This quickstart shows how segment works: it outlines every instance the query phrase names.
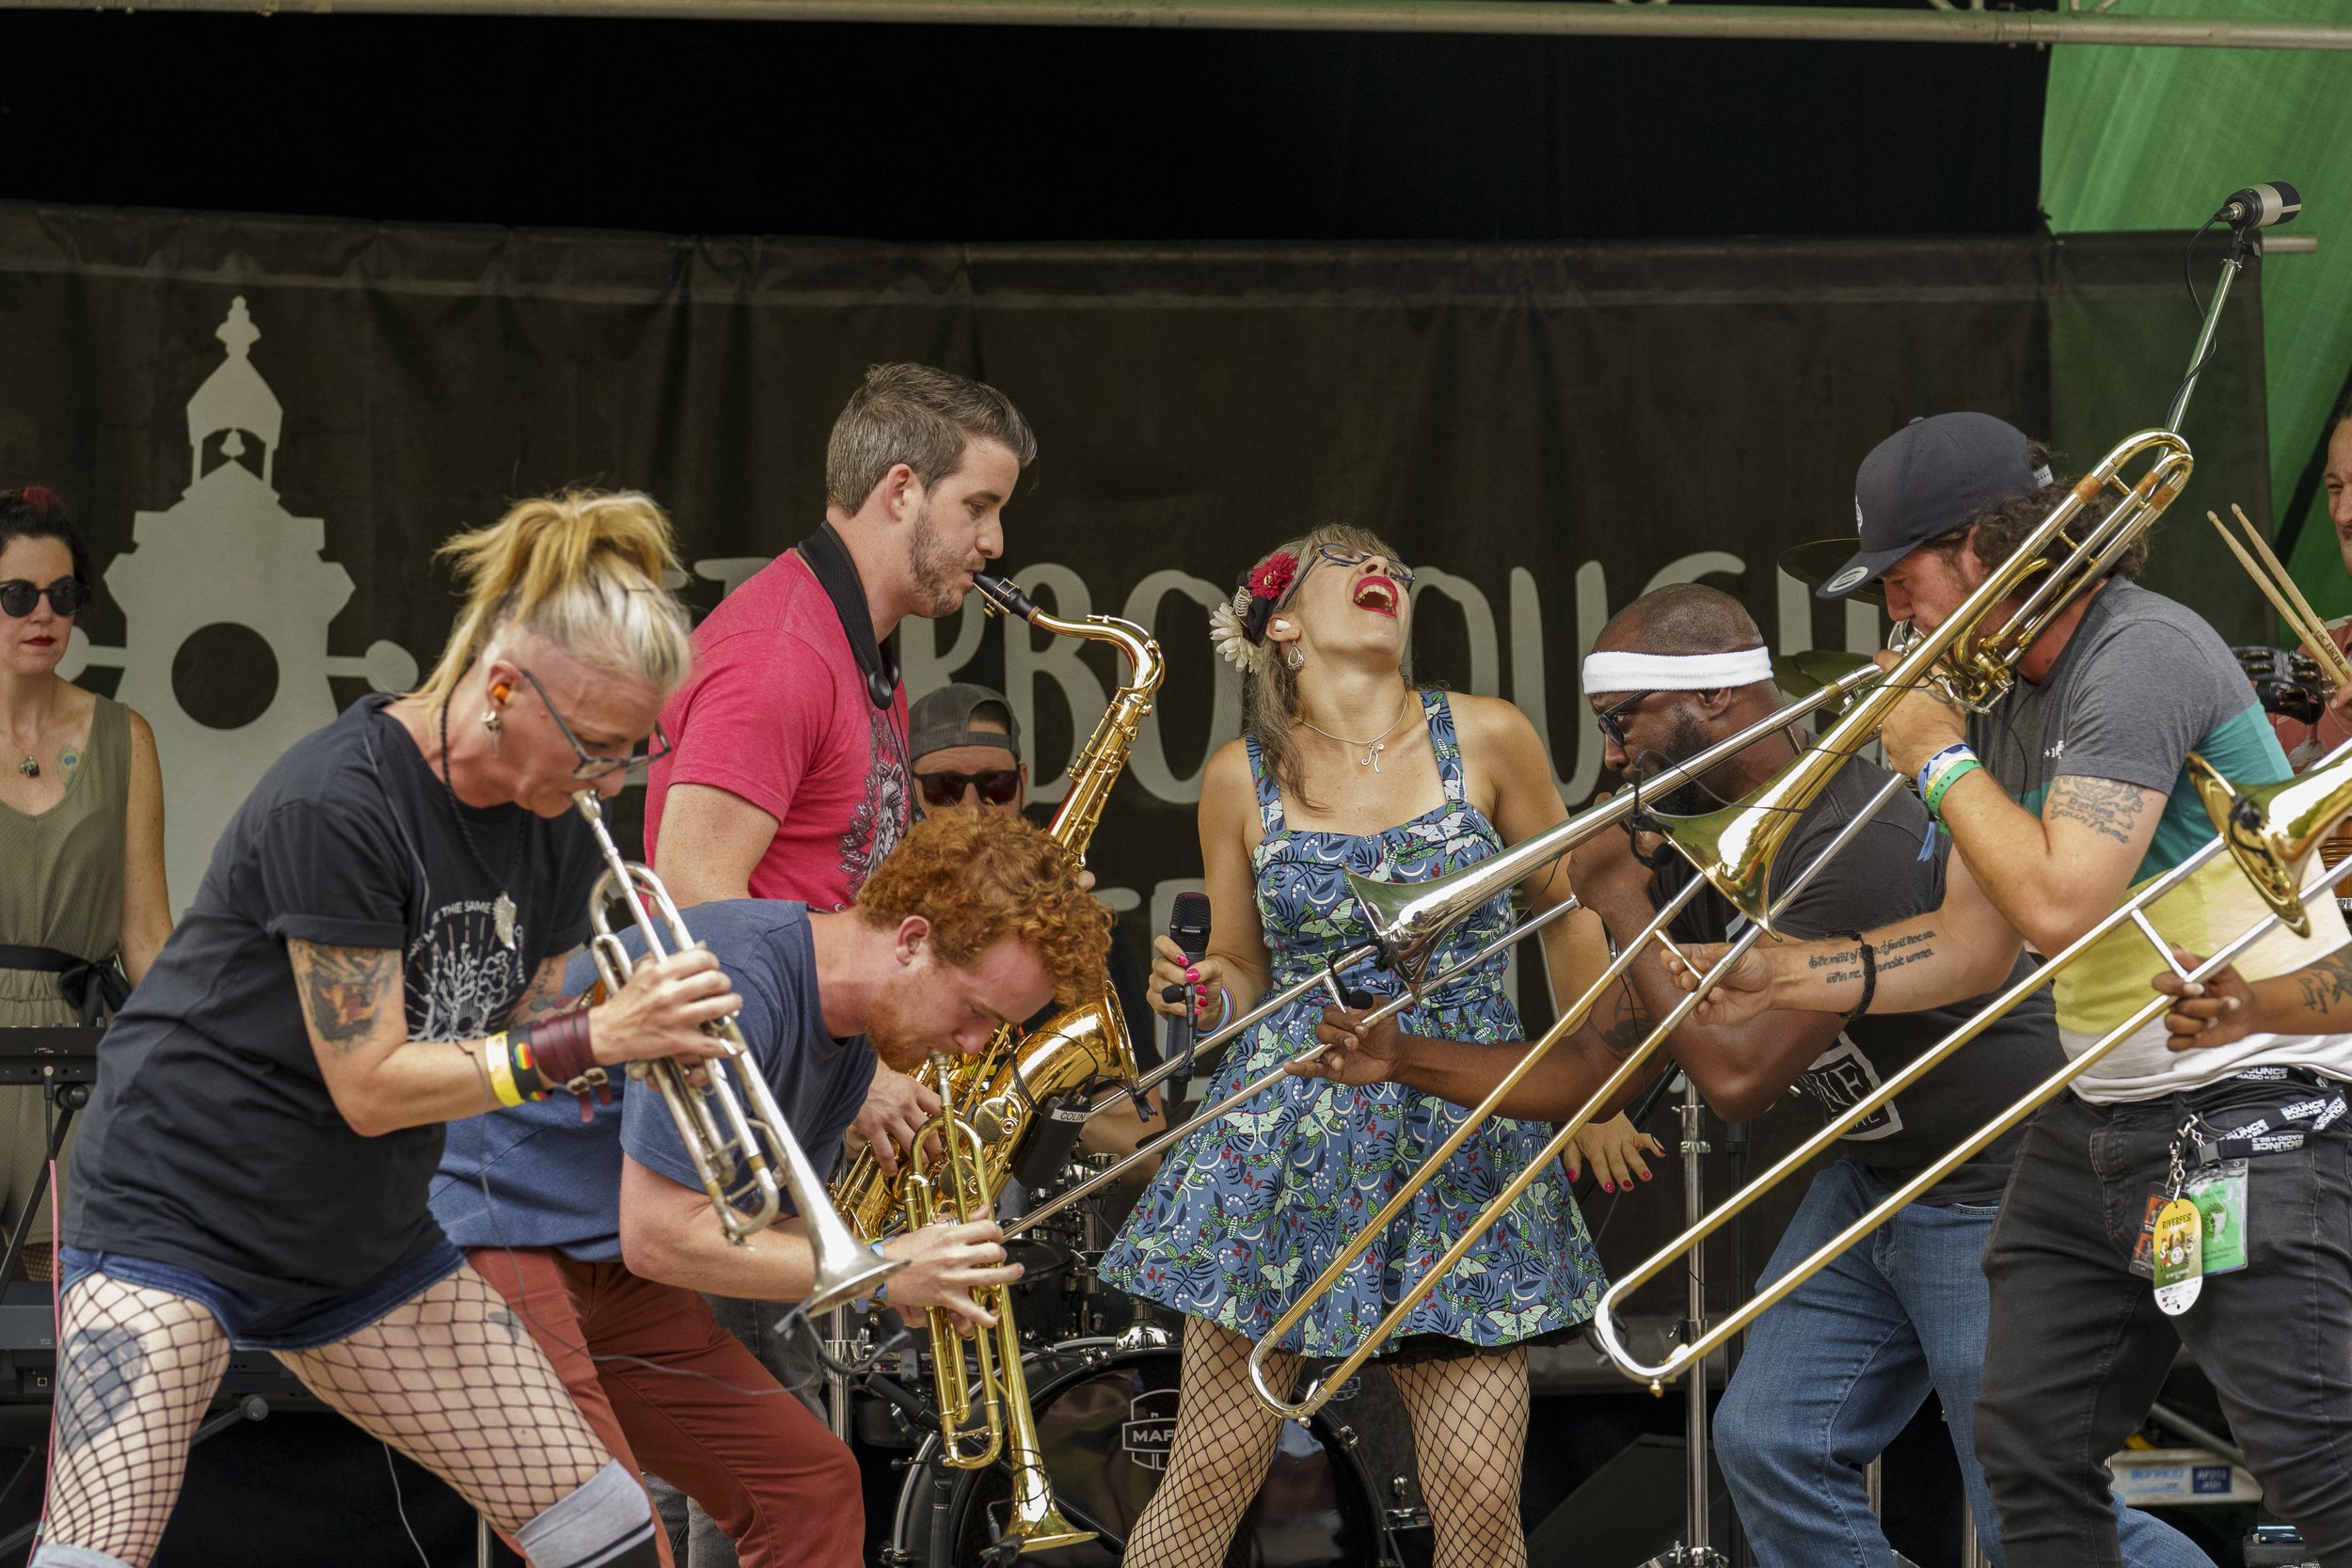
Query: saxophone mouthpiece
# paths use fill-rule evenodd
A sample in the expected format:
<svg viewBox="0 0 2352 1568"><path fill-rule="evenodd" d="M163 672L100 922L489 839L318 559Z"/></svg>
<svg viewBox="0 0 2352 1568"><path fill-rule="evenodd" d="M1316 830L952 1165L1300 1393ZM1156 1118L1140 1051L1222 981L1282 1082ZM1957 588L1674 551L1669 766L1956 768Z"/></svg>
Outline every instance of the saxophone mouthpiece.
<svg viewBox="0 0 2352 1568"><path fill-rule="evenodd" d="M983 573L976 573L973 579L975 588L983 595L984 604L993 610L1028 621L1036 615L1037 608L1032 600L1009 579Z"/></svg>

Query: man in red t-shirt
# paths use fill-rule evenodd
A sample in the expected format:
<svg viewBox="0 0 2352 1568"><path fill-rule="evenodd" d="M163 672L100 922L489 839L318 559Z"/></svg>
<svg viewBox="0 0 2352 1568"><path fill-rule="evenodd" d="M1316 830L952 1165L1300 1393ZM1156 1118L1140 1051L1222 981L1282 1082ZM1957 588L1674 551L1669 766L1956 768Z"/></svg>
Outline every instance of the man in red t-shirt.
<svg viewBox="0 0 2352 1568"><path fill-rule="evenodd" d="M911 820L903 691L883 643L906 615L943 617L960 610L975 574L1002 553L1002 511L1036 449L1031 430L1009 400L991 387L923 365L873 366L837 420L828 447L825 528L730 593L695 632L696 668L660 715L675 750L651 768L644 834L656 868L682 905L748 896L795 898L825 911L843 909Z"/></svg>
<svg viewBox="0 0 2352 1568"><path fill-rule="evenodd" d="M681 906L748 897L802 900L819 911L844 910L912 821L906 700L884 643L902 618L957 613L977 572L1003 553L1002 511L1036 449L1033 434L1012 403L991 387L927 366L903 363L872 366L836 420L827 449L825 525L729 594L694 632L695 669L660 715L675 750L650 770L645 816L647 855ZM882 1152L909 1143L939 1102L910 1077L879 1065L855 1133ZM711 1297L714 1314L796 1391L815 1386L818 1372L804 1339L778 1340L771 1306ZM695 1561L724 1560L724 1538L699 1517L693 1531ZM834 1150L809 1150L822 1166Z"/></svg>

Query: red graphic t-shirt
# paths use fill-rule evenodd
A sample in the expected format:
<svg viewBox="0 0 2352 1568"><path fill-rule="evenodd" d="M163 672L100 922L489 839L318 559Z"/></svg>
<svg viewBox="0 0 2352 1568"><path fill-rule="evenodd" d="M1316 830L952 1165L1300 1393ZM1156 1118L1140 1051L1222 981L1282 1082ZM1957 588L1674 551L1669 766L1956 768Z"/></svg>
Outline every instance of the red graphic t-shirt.
<svg viewBox="0 0 2352 1568"><path fill-rule="evenodd" d="M787 551L729 594L694 632L695 670L660 714L675 750L650 769L644 839L651 859L669 789L678 784L703 784L733 793L778 819L779 829L749 880L753 897L801 899L820 910L841 910L906 831L912 810L905 746L907 709L902 688L886 713L872 706L866 681L831 599L798 552Z"/></svg>

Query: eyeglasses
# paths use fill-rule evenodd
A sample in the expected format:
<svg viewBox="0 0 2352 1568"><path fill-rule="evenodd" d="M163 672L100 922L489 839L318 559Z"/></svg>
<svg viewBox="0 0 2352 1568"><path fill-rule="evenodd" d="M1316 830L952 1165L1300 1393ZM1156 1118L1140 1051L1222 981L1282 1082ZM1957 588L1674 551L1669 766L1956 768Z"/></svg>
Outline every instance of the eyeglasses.
<svg viewBox="0 0 2352 1568"><path fill-rule="evenodd" d="M986 770L971 774L950 771L917 773L915 777L927 805L951 808L961 803L967 786L976 787L984 802L994 806L1012 802L1020 793L1021 782L1018 768Z"/></svg>
<svg viewBox="0 0 2352 1568"><path fill-rule="evenodd" d="M1646 691L1631 695L1596 714L1596 721L1601 732L1609 740L1621 747L1629 745L1618 716L1626 713L1657 693Z"/></svg>
<svg viewBox="0 0 2352 1568"><path fill-rule="evenodd" d="M1401 591L1408 591L1414 580L1414 572L1378 551L1367 551L1341 546L1326 544L1316 546L1317 557L1344 568L1358 566L1375 559L1384 561L1385 574Z"/></svg>
<svg viewBox="0 0 2352 1568"><path fill-rule="evenodd" d="M43 588L23 579L12 579L0 583L0 610L12 618L24 618L32 614L39 600L45 595L56 614L71 617L92 599L92 589L79 579L70 577L57 579Z"/></svg>
<svg viewBox="0 0 2352 1568"><path fill-rule="evenodd" d="M527 669L520 672L536 693L579 759L571 772L574 779L586 782L607 777L615 772L649 764L668 755L673 747L659 722L654 725L652 745L644 752L622 757L593 754L577 738L535 675Z"/></svg>

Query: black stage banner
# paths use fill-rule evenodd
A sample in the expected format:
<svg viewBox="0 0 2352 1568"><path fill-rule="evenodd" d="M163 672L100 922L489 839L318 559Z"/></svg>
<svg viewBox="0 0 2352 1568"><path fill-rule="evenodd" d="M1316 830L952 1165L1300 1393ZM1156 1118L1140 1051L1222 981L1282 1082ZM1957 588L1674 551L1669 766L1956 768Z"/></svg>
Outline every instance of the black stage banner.
<svg viewBox="0 0 2352 1568"><path fill-rule="evenodd" d="M941 246L430 228L18 205L0 207L0 483L49 483L91 536L103 586L67 670L139 708L155 725L167 780L173 895L184 905L226 816L276 754L373 685L397 689L432 660L453 612L431 548L519 497L576 482L646 489L674 510L703 609L815 524L829 426L865 365L911 357L987 379L1012 396L1037 428L1041 453L1009 511L1007 566L1051 608L1123 615L1154 630L1170 673L1094 845L1093 865L1137 942L1199 873L1193 815L1204 757L1238 729L1238 687L1207 641L1205 614L1257 553L1320 520L1352 519L1391 536L1418 573L1418 669L1458 689L1511 697L1545 732L1562 791L1576 800L1603 781L1576 666L1607 614L1655 584L1704 578L1742 596L1777 648L1878 645L1877 611L1817 605L1774 562L1792 543L1853 531L1851 471L1867 448L1914 415L1979 407L2054 436L2079 467L2161 415L2194 336L2178 236L1403 248ZM2199 515L2235 499L2267 525L2259 292L2249 276L2189 420L2199 470L2158 546L2152 580L2207 612L2233 641L2269 641L2268 617ZM1057 798L1071 754L1120 677L1106 653L983 619L975 600L957 620L910 623L900 648L913 694L958 676L1004 686L1024 724L1038 801Z"/></svg>

